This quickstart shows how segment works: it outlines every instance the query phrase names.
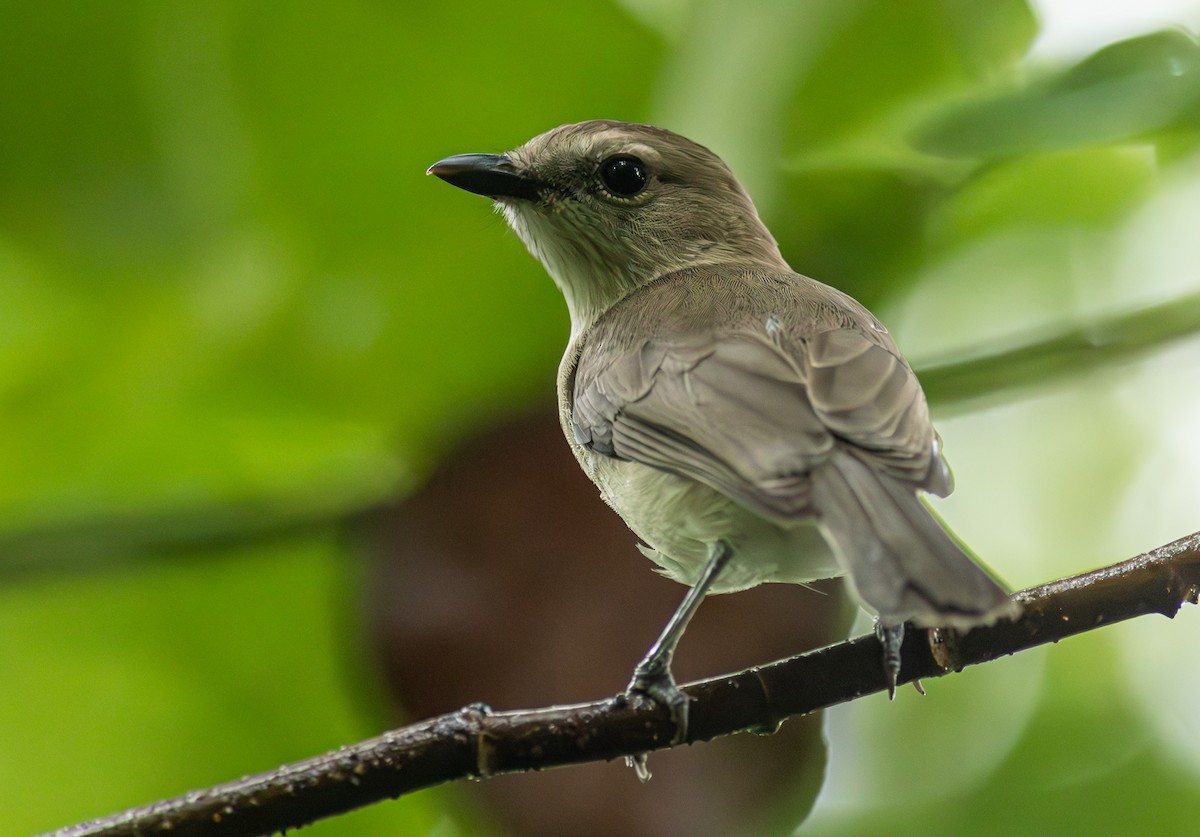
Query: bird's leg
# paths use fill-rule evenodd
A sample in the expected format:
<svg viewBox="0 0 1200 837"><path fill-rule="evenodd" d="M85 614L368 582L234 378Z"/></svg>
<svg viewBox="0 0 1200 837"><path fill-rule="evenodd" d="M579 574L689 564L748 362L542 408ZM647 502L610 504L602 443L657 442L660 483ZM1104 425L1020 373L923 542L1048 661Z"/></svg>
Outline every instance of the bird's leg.
<svg viewBox="0 0 1200 837"><path fill-rule="evenodd" d="M901 649L905 631L904 622L894 625L886 625L877 618L875 622L875 634L881 643L883 651L883 666L887 680L889 700L894 699L898 680L901 668Z"/></svg>
<svg viewBox="0 0 1200 837"><path fill-rule="evenodd" d="M671 744L679 744L686 738L688 723L688 699L677 686L670 670L673 654L685 629L708 591L732 555L732 549L723 541L713 543L708 559L699 578L670 619L658 638L635 668L634 675L627 688L626 695L643 695L666 707L676 725L676 734Z"/></svg>

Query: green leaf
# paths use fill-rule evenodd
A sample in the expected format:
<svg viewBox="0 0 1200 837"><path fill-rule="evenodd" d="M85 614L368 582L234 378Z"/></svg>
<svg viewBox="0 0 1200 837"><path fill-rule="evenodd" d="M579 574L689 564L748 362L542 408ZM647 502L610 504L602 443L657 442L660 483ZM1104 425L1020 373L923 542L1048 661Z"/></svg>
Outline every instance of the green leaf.
<svg viewBox="0 0 1200 837"><path fill-rule="evenodd" d="M1157 179L1158 171L1153 151L1145 146L1115 146L1075 151L1025 155L983 171L953 194L931 218L931 232L935 241L948 246L1012 227L1037 227L1041 228L1094 226L1114 221L1147 194Z"/></svg>
<svg viewBox="0 0 1200 837"><path fill-rule="evenodd" d="M934 93L941 95L973 87L982 80L1006 75L1036 35L1036 23L1028 4L1022 0L1006 0L984 4L950 0L918 0L902 3L875 0L863 4L837 4L844 9L842 26L832 31L813 56L792 92L792 108L788 118L784 147L791 151L824 145L840 137L853 137L888 114L904 109Z"/></svg>
<svg viewBox="0 0 1200 837"><path fill-rule="evenodd" d="M913 132L912 143L924 152L954 157L995 157L1116 142L1162 129L1181 121L1195 124L1196 107L1200 99L1200 46L1192 36L1180 30L1167 30L1114 44L1060 73L1017 90L982 99L973 96L933 116Z"/></svg>

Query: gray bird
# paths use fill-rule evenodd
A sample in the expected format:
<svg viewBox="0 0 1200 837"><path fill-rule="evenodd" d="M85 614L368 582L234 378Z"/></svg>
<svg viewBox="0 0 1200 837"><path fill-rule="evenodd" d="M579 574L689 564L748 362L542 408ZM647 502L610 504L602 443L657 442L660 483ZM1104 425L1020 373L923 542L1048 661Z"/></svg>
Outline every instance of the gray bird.
<svg viewBox="0 0 1200 837"><path fill-rule="evenodd" d="M556 128L505 154L462 154L435 163L428 172L468 191L489 197L566 296L572 332L557 378L561 422L572 451L603 497L646 544L641 550L668 575L692 589L637 669L627 691L664 703L677 723L677 741L686 736L687 702L669 673L673 650L705 593L742 590L764 582L805 582L845 574L862 602L877 615L890 688L894 690L903 625L966 629L1019 613L1005 591L965 553L920 500L921 491L946 497L953 486L920 384L883 324L853 298L790 269L746 192L722 160L701 145L655 126L593 120Z"/></svg>

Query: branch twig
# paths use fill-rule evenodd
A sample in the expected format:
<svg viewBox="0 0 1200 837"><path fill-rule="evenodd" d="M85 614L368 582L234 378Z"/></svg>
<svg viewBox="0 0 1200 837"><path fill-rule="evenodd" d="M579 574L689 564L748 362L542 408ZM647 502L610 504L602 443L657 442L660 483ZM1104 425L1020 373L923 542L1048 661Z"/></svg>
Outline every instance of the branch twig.
<svg viewBox="0 0 1200 837"><path fill-rule="evenodd" d="M960 412L984 402L1011 398L1013 391L1051 383L1081 372L1133 361L1152 351L1160 350L1182 339L1195 337L1200 330L1200 293L1192 293L1164 302L1065 329L1024 344L973 355L962 360L917 367L917 373L930 404L941 414Z"/></svg>
<svg viewBox="0 0 1200 837"><path fill-rule="evenodd" d="M129 837L168 833L177 837L221 835L265 835L456 779L489 776L636 754L667 747L675 730L663 712L615 700L526 711L495 712L474 705L282 768L56 832L56 837ZM1184 602L1196 603L1200 590L1200 536L1198 532L1129 561L1017 593L1025 609L1020 619L961 635L909 630L902 651L902 679L931 678L1137 616L1156 612L1172 618ZM807 713L886 688L877 639L865 636L803 655L736 674L700 681L684 687L691 697L689 743L746 730L771 730L787 716Z"/></svg>

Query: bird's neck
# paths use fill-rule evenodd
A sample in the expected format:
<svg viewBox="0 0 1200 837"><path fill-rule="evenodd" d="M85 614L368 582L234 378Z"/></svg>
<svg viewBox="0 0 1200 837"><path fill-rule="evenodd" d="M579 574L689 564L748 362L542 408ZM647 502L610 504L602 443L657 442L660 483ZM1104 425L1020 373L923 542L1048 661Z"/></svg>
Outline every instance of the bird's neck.
<svg viewBox="0 0 1200 837"><path fill-rule="evenodd" d="M627 242L620 257L612 255L615 248L598 247L587 233L564 234L554 225L541 225L536 218L504 207L506 219L534 257L540 261L564 296L570 316L572 339L589 329L608 309L638 289L664 276L681 270L715 264L734 264L772 269L789 269L772 237L761 227L761 235L741 237L733 241L699 241L689 244L674 242L671 248L657 247L631 248Z"/></svg>
<svg viewBox="0 0 1200 837"><path fill-rule="evenodd" d="M543 261L549 274L564 295L570 316L572 338L588 330L610 308L635 291L666 276L694 268L728 265L742 269L749 268L790 271L790 267L778 252L747 254L743 249L717 244L693 253L680 253L681 258L665 263L646 265L581 263L577 261L556 265Z"/></svg>

